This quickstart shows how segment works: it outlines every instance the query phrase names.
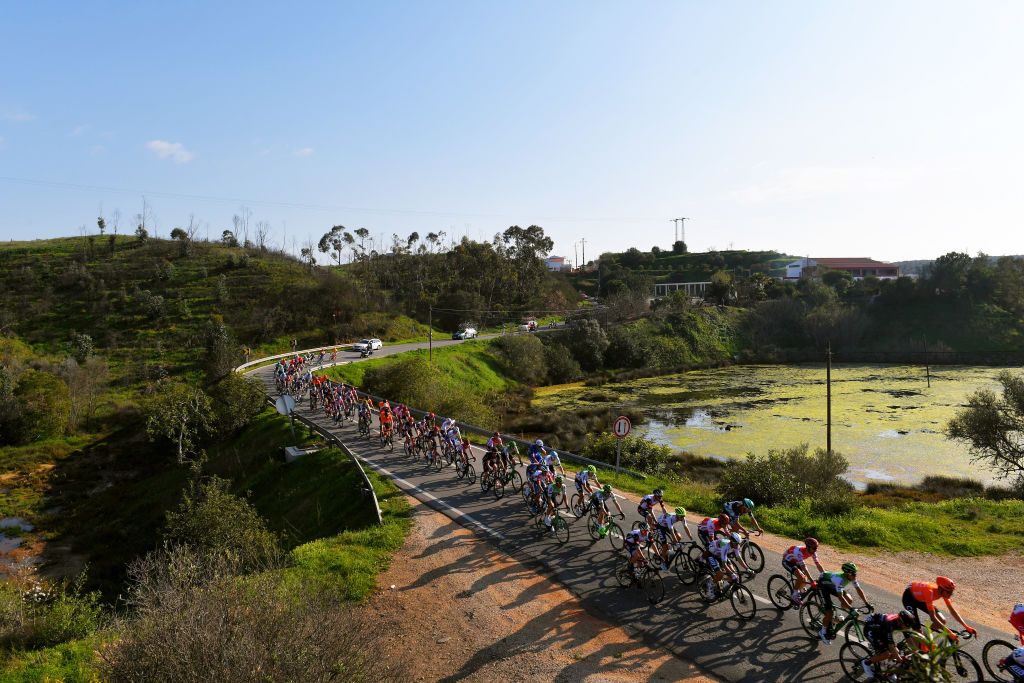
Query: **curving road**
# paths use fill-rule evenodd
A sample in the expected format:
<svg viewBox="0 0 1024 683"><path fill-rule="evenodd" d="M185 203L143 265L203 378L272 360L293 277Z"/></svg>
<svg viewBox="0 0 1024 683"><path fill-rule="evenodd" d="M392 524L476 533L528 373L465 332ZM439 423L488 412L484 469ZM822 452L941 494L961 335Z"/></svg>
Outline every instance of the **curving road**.
<svg viewBox="0 0 1024 683"><path fill-rule="evenodd" d="M620 558L605 540L593 542L586 530L585 518L570 522L570 541L561 547L553 538L539 535L527 515L521 497L509 490L499 502L491 494L481 495L479 485L458 480L449 466L438 472L406 457L399 443L393 453L381 451L374 443L358 436L354 422L343 423L339 429L321 413L310 413L307 402L296 411L340 436L366 464L393 480L406 492L474 531L513 557L557 579L577 596L589 611L621 625L651 645L664 648L729 681L836 681L844 679L838 660L841 638L828 647L806 636L795 611L780 612L767 601L767 578L780 571L780 555L766 550L765 570L748 584L755 595L757 615L746 623L736 618L728 602L705 605L693 586L683 586L671 571L665 574L666 596L657 606L650 607L639 590L619 588L612 572ZM890 612L900 609L900 597L862 581L863 588L878 610ZM980 663L982 643L1005 635L979 625L980 640L966 648ZM270 365L249 372L265 384L269 396L276 394ZM373 353L374 357L427 347L425 343L389 345ZM639 517L628 499L621 504L626 514L624 529ZM361 360L356 352L339 353L339 363ZM460 343L451 339L434 342L437 347ZM459 680L458 671L449 680ZM690 517L691 530L696 519Z"/></svg>

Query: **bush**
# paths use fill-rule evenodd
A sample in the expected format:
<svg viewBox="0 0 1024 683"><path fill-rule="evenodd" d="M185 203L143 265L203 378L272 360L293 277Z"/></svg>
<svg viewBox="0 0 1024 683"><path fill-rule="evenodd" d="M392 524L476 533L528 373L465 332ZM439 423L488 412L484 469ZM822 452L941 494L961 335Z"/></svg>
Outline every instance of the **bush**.
<svg viewBox="0 0 1024 683"><path fill-rule="evenodd" d="M388 658L375 643L378 635L374 625L363 623L337 597L314 586L287 580L281 572L266 572L240 579L232 562L179 549L151 555L131 565L128 601L135 615L122 629L123 637L102 650L104 673L114 682L174 681L180 683L198 683L212 680L249 682L276 681L370 681L406 679L401 672L383 662Z"/></svg>
<svg viewBox="0 0 1024 683"><path fill-rule="evenodd" d="M620 464L625 468L647 474L656 474L665 471L671 456L671 449L639 436L631 435L621 440L622 446ZM582 455L614 465L616 461L616 454L619 438L608 431L598 434L588 434L586 441L581 450Z"/></svg>
<svg viewBox="0 0 1024 683"><path fill-rule="evenodd" d="M579 363L575 360L567 347L559 343L549 343L544 346L544 357L547 368L547 381L551 384L560 384L574 381L581 375L581 369Z"/></svg>
<svg viewBox="0 0 1024 683"><path fill-rule="evenodd" d="M480 425L489 425L496 421L494 413L481 396L468 387L452 382L437 365L431 364L425 356L413 355L368 369L363 376L363 386L367 392L386 397L393 402L401 402L420 409L433 411L440 415L450 415L462 421Z"/></svg>
<svg viewBox="0 0 1024 683"><path fill-rule="evenodd" d="M255 379L231 372L211 389L210 394L214 411L214 421L215 427L222 437L247 426L266 408L265 395L261 384Z"/></svg>
<svg viewBox="0 0 1024 683"><path fill-rule="evenodd" d="M41 371L29 369L20 376L13 392L15 405L10 423L4 430L9 436L10 442L21 444L63 435L68 427L71 415L71 404L69 388L65 382L55 375Z"/></svg>
<svg viewBox="0 0 1024 683"><path fill-rule="evenodd" d="M213 477L201 483L191 483L176 511L168 511L164 536L170 544L187 546L200 552L233 558L241 568L263 567L277 559L279 552L278 536L268 530L264 520L249 502L229 492L229 481L218 477Z"/></svg>
<svg viewBox="0 0 1024 683"><path fill-rule="evenodd" d="M494 347L498 350L505 373L520 382L531 385L538 385L544 382L548 374L544 344L534 335L513 335L500 337L493 342Z"/></svg>
<svg viewBox="0 0 1024 683"><path fill-rule="evenodd" d="M0 583L0 642L7 647L46 647L87 636L99 629L102 612L99 593L84 591L86 575L84 571L72 582L52 585L19 574Z"/></svg>
<svg viewBox="0 0 1024 683"><path fill-rule="evenodd" d="M730 463L719 482L718 491L728 499L750 498L759 504L772 505L794 504L803 499L809 499L819 511L836 514L848 511L854 504L852 486L840 477L848 470L848 462L841 454L818 449L810 455L807 443L794 448L783 450L770 450L766 456L748 455L746 459Z"/></svg>

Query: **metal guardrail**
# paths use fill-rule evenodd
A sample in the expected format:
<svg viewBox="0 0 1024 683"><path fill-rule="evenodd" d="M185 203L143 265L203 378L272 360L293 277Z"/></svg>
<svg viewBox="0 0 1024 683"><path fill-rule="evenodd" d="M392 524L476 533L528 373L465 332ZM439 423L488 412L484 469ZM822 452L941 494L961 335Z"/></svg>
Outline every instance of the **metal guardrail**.
<svg viewBox="0 0 1024 683"><path fill-rule="evenodd" d="M378 524L383 524L382 512L375 491L359 458L341 439L303 416L293 412L291 417L301 422L329 442L335 445L352 461L363 480L365 486L364 490L372 500ZM267 402L274 407L277 401L268 394L266 394ZM251 364L235 367L236 372Z"/></svg>

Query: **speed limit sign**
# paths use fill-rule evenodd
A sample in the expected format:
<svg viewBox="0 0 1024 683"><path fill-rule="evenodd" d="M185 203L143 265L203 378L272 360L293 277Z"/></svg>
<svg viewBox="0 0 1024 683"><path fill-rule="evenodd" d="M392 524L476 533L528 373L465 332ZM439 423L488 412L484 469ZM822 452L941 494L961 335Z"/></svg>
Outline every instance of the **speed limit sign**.
<svg viewBox="0 0 1024 683"><path fill-rule="evenodd" d="M628 435L631 430L631 422L626 416L620 415L615 419L613 426L613 431L615 435L621 439Z"/></svg>

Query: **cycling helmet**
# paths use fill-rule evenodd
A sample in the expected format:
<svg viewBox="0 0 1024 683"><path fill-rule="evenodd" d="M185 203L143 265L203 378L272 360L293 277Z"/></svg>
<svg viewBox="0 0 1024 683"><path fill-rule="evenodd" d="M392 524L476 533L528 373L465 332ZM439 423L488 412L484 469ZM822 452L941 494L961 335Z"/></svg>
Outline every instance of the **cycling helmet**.
<svg viewBox="0 0 1024 683"><path fill-rule="evenodd" d="M655 498L662 498L664 494L662 489L658 488L653 491L652 494Z"/></svg>
<svg viewBox="0 0 1024 683"><path fill-rule="evenodd" d="M751 499L747 498L744 498L743 501L744 506L750 511L754 511L753 510L755 506Z"/></svg>
<svg viewBox="0 0 1024 683"><path fill-rule="evenodd" d="M815 552L819 545L818 540L813 537L808 537L804 539L804 544L807 549L812 552Z"/></svg>
<svg viewBox="0 0 1024 683"><path fill-rule="evenodd" d="M676 507L674 510L674 514L678 517L685 517L686 513L685 509L680 507Z"/></svg>
<svg viewBox="0 0 1024 683"><path fill-rule="evenodd" d="M730 539L733 544L739 545L742 540L741 536L738 533L734 532L730 534Z"/></svg>
<svg viewBox="0 0 1024 683"><path fill-rule="evenodd" d="M852 562L847 562L841 565L841 569L844 574L857 574L858 568L856 564Z"/></svg>
<svg viewBox="0 0 1024 683"><path fill-rule="evenodd" d="M645 532L649 530L649 527L647 523L643 521L642 521L638 523L636 528L641 531Z"/></svg>
<svg viewBox="0 0 1024 683"><path fill-rule="evenodd" d="M540 448L544 448L544 444L542 440L538 438L538 439L535 440L535 445Z"/></svg>
<svg viewBox="0 0 1024 683"><path fill-rule="evenodd" d="M602 489L603 493L607 496L611 495L612 491L612 487L610 485L606 484L605 484Z"/></svg>
<svg viewBox="0 0 1024 683"><path fill-rule="evenodd" d="M561 486L563 483L563 476L559 475L555 477L555 484Z"/></svg>
<svg viewBox="0 0 1024 683"><path fill-rule="evenodd" d="M944 590L951 591L955 590L956 586L955 582L948 578L943 576L939 576L936 580L936 584L938 588Z"/></svg>
<svg viewBox="0 0 1024 683"><path fill-rule="evenodd" d="M496 431L493 435L496 438L500 438L500 433Z"/></svg>
<svg viewBox="0 0 1024 683"><path fill-rule="evenodd" d="M730 522L729 516L723 513L718 516L717 521L722 525L728 525Z"/></svg>
<svg viewBox="0 0 1024 683"><path fill-rule="evenodd" d="M550 456L557 458L558 456L558 455L557 451L552 450L550 453Z"/></svg>
<svg viewBox="0 0 1024 683"><path fill-rule="evenodd" d="M592 476L596 476L597 472L596 467L593 465L587 465L587 470Z"/></svg>

